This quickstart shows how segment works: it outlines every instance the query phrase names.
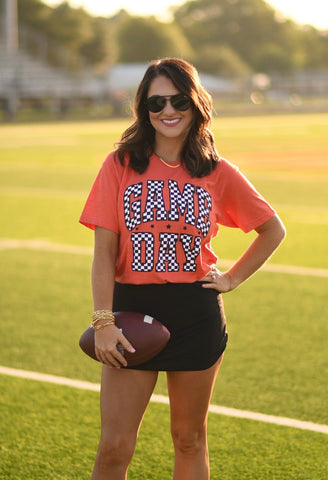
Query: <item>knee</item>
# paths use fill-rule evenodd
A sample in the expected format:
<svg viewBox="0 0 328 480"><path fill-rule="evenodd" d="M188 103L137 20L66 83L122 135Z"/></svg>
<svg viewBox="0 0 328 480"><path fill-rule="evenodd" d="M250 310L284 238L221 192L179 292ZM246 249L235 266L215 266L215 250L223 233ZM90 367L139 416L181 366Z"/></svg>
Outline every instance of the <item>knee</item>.
<svg viewBox="0 0 328 480"><path fill-rule="evenodd" d="M128 465L132 458L135 446L135 442L130 441L126 438L121 438L110 437L106 438L101 438L99 443L97 455L97 462L100 469L104 471L108 470L108 468L115 466L124 468Z"/></svg>
<svg viewBox="0 0 328 480"><path fill-rule="evenodd" d="M173 429L171 433L174 445L176 451L186 456L195 456L202 452L206 452L206 436L203 431L192 431L184 429Z"/></svg>

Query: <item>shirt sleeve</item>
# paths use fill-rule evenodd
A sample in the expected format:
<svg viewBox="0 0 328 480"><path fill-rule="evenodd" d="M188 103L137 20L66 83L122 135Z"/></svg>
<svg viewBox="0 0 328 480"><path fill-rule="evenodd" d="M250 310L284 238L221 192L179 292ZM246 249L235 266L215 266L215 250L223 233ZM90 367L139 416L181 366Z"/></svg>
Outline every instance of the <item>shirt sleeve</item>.
<svg viewBox="0 0 328 480"><path fill-rule="evenodd" d="M114 158L114 152L111 152L104 162L98 174L88 197L80 218L79 222L89 228L94 229L96 225L113 231L119 233L118 211L117 207L118 199L118 194L120 182L120 165L119 160Z"/></svg>
<svg viewBox="0 0 328 480"><path fill-rule="evenodd" d="M217 210L218 214L217 218L217 222L222 225L235 228L240 228L246 233L256 228L274 216L275 211L263 197L239 170L238 167L221 158L219 166L218 193L217 199L218 203Z"/></svg>

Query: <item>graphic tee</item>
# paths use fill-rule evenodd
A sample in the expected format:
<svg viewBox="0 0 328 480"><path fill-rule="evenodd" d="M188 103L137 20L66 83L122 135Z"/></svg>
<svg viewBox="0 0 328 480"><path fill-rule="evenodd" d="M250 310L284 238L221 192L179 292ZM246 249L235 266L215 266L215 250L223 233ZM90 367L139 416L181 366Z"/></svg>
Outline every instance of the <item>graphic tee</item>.
<svg viewBox="0 0 328 480"><path fill-rule="evenodd" d="M162 163L156 155L151 156L147 170L142 175L130 168L126 157L123 167L112 151L106 159L94 183L80 218L81 223L92 229L98 226L111 230L119 235L119 244L116 273L116 281L123 283L143 284L147 283L186 282L194 282L204 277L217 262L217 257L211 246L211 241L217 234L220 225L241 229L248 232L261 225L276 213L238 169L225 159L221 158L216 168L208 175L201 178L193 177L183 167L171 168Z"/></svg>

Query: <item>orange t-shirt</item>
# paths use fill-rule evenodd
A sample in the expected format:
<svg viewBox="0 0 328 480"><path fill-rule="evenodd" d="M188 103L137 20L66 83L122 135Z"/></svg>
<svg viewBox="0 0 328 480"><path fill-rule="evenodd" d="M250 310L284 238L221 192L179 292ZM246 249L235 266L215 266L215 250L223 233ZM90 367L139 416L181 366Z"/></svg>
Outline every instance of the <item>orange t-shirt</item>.
<svg viewBox="0 0 328 480"><path fill-rule="evenodd" d="M194 282L200 280L217 263L217 257L211 247L210 240L218 234L218 224L230 227L240 228L245 232L252 230L271 218L275 212L236 167L224 159L220 159L216 168L208 175L202 178L192 177L183 167L173 168L165 166L155 154L150 157L149 165L145 173L139 174L129 167L127 159L123 167L112 151L106 159L93 185L80 219L81 223L92 229L98 226L106 228L119 234L119 247L116 272L117 282L138 284L176 282Z"/></svg>

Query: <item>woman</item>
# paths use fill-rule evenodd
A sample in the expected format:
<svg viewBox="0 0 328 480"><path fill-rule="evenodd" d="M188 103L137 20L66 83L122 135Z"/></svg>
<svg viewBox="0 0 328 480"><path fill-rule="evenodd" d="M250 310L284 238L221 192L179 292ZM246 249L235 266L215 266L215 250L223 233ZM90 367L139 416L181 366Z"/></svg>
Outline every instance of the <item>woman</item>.
<svg viewBox="0 0 328 480"><path fill-rule="evenodd" d="M206 423L211 394L227 342L227 334L221 294L233 290L260 268L281 242L285 234L284 227L272 208L236 168L217 154L210 126L212 104L210 95L201 86L197 72L192 65L180 59L168 58L151 62L139 86L134 103L135 121L123 134L117 150L109 154L93 186L80 220L85 225L95 230L95 244L92 274L96 355L103 364L101 388L101 437L92 476L93 480L126 480L127 470L134 451L139 427L157 380L158 371L166 371L171 415L171 431L175 452L174 480L208 480L209 474ZM119 343L133 353L133 347L113 323L112 311L133 311L152 315L166 325L172 334L168 345L154 359L131 369L115 345ZM210 241L218 233L218 224L240 228L246 232L254 229L258 235L244 254L227 272L221 273L215 267L217 258L211 248Z"/></svg>

